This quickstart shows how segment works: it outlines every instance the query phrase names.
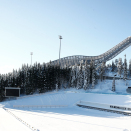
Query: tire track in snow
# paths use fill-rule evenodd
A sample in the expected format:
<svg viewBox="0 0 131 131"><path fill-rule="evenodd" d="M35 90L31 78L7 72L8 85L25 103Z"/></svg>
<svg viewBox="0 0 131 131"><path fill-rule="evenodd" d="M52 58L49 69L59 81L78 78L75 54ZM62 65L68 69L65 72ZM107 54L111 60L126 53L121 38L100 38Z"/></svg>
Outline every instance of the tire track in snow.
<svg viewBox="0 0 131 131"><path fill-rule="evenodd" d="M26 122L24 121L20 118L15 115L10 111L4 107L3 108L3 109L14 117L19 121L22 122L22 123L33 131L41 131L37 129L30 125Z"/></svg>

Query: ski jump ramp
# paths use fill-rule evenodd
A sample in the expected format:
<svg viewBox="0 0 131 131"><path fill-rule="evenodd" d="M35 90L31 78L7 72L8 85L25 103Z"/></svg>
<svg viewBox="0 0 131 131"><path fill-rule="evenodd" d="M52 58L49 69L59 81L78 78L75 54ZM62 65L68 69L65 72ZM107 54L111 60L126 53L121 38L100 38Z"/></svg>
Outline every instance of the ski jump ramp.
<svg viewBox="0 0 131 131"><path fill-rule="evenodd" d="M90 62L92 60L97 64L101 64L102 62L106 62L112 59L123 51L131 45L131 36L128 37L118 44L106 52L100 55L96 56L86 56L78 55L65 57L51 62L53 66L54 65L60 65L62 67L69 66L77 64L80 64L81 61L85 62L86 61ZM47 64L49 64L48 62Z"/></svg>

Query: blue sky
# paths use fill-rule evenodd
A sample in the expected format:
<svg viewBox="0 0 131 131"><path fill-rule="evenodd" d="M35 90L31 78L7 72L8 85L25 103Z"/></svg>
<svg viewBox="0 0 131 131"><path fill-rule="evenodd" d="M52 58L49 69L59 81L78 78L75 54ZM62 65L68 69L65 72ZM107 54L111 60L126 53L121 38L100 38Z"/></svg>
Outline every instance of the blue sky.
<svg viewBox="0 0 131 131"><path fill-rule="evenodd" d="M99 55L105 52L129 36L131 36L131 0L0 0L0 61L0 73L6 73L10 72L14 69L20 69L23 63L31 65L31 59L30 52L33 52L33 63L38 62L42 63L55 60L59 58L59 40L58 35L62 35L61 57L76 55L80 55L91 56ZM131 57L131 47L130 47L115 58L119 58L120 57L124 59L124 54L126 54L128 62Z"/></svg>

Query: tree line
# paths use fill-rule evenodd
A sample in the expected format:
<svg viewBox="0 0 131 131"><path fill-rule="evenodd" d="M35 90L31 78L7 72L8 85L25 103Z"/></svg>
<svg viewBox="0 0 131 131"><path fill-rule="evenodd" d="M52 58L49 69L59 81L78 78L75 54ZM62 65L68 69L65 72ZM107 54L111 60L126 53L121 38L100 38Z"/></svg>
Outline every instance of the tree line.
<svg viewBox="0 0 131 131"><path fill-rule="evenodd" d="M72 66L66 66L66 64L64 68L60 68L59 64L55 65L52 64L51 61L47 64L43 63L45 64L36 63L32 66L29 66L24 64L21 69L17 70L13 70L13 72L6 74L0 74L0 100L1 102L3 98L4 100L5 92L5 87L19 87L21 90L21 94L29 95L35 93L35 92L42 93L49 91L56 90L58 90L62 88L68 88L72 87L73 88L80 89L82 88L86 90L89 89L93 89L98 80L98 79L103 80L103 76L108 74L108 72L114 72L124 79L125 81L127 78L127 76L131 76L131 59L129 62L129 68L127 68L127 61L125 56L124 62L125 63L123 63L121 58L115 60L115 62L112 61L112 64L108 64L106 65L104 61L100 66L95 64L95 63L92 59L88 64L88 61L81 61L80 64L76 64Z"/></svg>
<svg viewBox="0 0 131 131"><path fill-rule="evenodd" d="M48 64L43 63L45 64L35 63L33 66L23 65L22 64L22 68L17 71L18 70L13 70L13 72L6 74L0 74L0 100L1 102L5 95L5 87L17 87L21 88L21 94L25 94L28 95L32 94L37 91L37 92L42 93L49 91L56 90L58 90L62 88L69 88L71 87L79 89L84 88L85 90L90 88L94 88L94 87L97 82L97 75L94 62L92 61L89 63L85 62L81 62L81 64L68 67L67 68L66 64L64 68L60 68L59 64L54 66L51 62Z"/></svg>

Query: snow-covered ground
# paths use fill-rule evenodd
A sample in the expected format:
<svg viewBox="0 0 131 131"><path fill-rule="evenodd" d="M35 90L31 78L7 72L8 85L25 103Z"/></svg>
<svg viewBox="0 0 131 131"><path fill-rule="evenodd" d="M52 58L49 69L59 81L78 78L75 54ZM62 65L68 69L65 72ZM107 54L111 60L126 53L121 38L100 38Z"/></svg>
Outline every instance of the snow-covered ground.
<svg viewBox="0 0 131 131"><path fill-rule="evenodd" d="M131 131L131 127L130 124L131 120L131 116L125 116L121 114L117 114L108 112L98 111L99 110L86 109L79 107L76 106L76 103L81 100L82 101L88 101L101 103L121 105L131 107L131 95L127 93L126 92L126 88L128 87L124 81L117 81L116 79L116 92L112 92L111 90L112 84L112 80L107 80L103 82L98 82L98 85L94 87L96 88L94 89L86 90L86 91L82 89L78 90L71 88L60 90L57 92L55 91L51 93L46 93L42 95L38 95L21 99L9 101L1 102L0 105L0 131L29 131L31 130L28 125L29 125L35 129L38 129L40 131L81 131L79 130L86 131ZM55 107L50 108L50 107L45 108L37 107L37 104L38 105L67 105L67 107L61 107L53 108ZM13 105L31 105L29 106L35 105L36 107L26 107L14 108ZM130 81L129 81L128 82L129 87L131 83ZM25 122L23 123L18 119L20 119ZM7 111L3 109L4 106L7 110ZM10 113L12 113L17 117L15 117ZM125 95L120 95L120 94L124 94Z"/></svg>
<svg viewBox="0 0 131 131"><path fill-rule="evenodd" d="M87 92L99 93L110 94L121 94L119 95L123 94L128 95L128 92L127 94L126 89L130 86L131 88L131 80L123 81L125 80L115 80L115 90L117 91L113 92L111 91L112 89L112 84L113 80L105 80L101 82L100 80L99 80L97 85L96 85L94 89L87 90Z"/></svg>

